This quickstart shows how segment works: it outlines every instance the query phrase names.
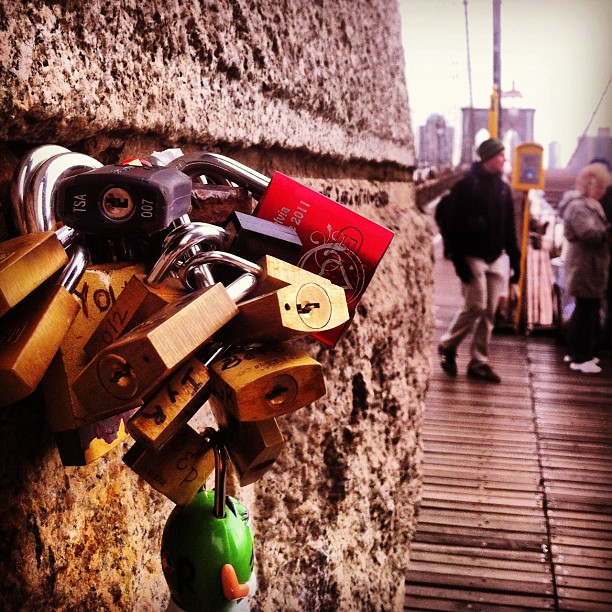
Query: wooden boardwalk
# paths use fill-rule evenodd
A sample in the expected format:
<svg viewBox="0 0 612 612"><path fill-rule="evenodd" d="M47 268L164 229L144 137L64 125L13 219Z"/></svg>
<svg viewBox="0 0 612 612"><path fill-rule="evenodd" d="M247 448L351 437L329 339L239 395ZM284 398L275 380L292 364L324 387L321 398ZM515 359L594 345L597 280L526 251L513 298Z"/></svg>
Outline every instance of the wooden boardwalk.
<svg viewBox="0 0 612 612"><path fill-rule="evenodd" d="M468 339L460 347L458 357L459 375L453 381L440 370L437 355L437 341L460 303L460 289L450 263L440 258L438 244L435 274L436 331L432 351L432 378L426 402L423 430L424 462L423 498L407 576L405 610L612 610L612 357L602 358L603 373L593 377L572 372L562 359L564 351L551 336L494 334L490 360L503 379L499 386L467 380Z"/></svg>

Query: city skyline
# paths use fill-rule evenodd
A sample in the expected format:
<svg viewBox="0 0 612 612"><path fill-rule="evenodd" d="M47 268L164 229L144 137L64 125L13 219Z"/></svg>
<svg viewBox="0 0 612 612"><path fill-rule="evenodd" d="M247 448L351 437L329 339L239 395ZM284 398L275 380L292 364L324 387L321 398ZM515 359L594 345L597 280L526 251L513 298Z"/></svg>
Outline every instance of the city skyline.
<svg viewBox="0 0 612 612"><path fill-rule="evenodd" d="M503 98L502 103L507 109L512 105L535 109L534 140L543 146L546 161L550 142L559 142L561 165L566 165L587 127L587 136L595 136L599 128L610 128L612 124L612 92L610 87L602 100L612 74L612 2L608 0L551 0L535 3L530 0L501 0L501 91L519 90L521 97ZM470 88L465 23L465 0L399 0L402 19L402 38L405 50L406 76L414 136L430 115L439 113L455 130L455 162L459 155L461 132L461 108L470 106ZM467 0L473 107L488 108L493 84L493 0Z"/></svg>

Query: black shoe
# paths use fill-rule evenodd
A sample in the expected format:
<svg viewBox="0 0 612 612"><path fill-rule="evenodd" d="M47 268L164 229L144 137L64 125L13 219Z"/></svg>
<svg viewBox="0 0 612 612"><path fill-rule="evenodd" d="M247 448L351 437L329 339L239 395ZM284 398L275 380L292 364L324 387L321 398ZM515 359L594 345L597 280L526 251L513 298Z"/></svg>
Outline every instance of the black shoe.
<svg viewBox="0 0 612 612"><path fill-rule="evenodd" d="M499 375L493 370L489 364L485 363L479 363L481 364L473 365L469 366L467 372L468 377L471 378L488 382L496 383L500 383L501 379Z"/></svg>
<svg viewBox="0 0 612 612"><path fill-rule="evenodd" d="M438 351L441 357L440 364L443 371L447 374L452 377L457 377L456 352L451 349L447 349L439 345L438 347Z"/></svg>

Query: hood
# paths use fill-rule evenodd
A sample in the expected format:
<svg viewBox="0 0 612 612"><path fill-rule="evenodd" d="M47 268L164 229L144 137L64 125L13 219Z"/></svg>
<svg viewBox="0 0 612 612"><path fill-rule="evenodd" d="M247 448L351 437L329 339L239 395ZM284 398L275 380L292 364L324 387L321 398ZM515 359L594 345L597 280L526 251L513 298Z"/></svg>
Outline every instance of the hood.
<svg viewBox="0 0 612 612"><path fill-rule="evenodd" d="M562 218L569 203L573 200L577 198L582 198L581 194L576 190L569 190L564 193L559 202L557 206L557 212Z"/></svg>

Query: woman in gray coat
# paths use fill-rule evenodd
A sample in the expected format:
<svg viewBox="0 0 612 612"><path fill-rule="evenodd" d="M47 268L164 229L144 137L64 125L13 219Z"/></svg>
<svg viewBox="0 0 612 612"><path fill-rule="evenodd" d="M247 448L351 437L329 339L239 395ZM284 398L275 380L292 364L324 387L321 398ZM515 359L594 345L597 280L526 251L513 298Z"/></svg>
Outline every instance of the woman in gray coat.
<svg viewBox="0 0 612 612"><path fill-rule="evenodd" d="M576 179L576 189L565 193L559 205L559 211L564 222L564 233L567 243L565 262L566 285L570 294L575 297L575 307L570 320L568 330L568 355L571 369L588 374L596 374L601 372L598 359L594 354L600 328L600 318L601 300L605 295L610 255L610 241L612 237L612 226L608 223L602 207L599 201L612 179L604 166L600 164L589 164L582 169Z"/></svg>

